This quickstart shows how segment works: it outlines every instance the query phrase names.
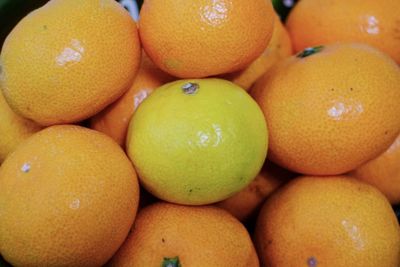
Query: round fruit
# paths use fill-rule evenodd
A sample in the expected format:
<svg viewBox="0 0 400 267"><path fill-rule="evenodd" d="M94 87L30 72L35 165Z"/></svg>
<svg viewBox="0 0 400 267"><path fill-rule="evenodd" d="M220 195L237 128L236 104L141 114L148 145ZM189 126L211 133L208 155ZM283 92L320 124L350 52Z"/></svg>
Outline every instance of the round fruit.
<svg viewBox="0 0 400 267"><path fill-rule="evenodd" d="M25 139L34 133L40 130L42 128L35 123L20 116L11 110L0 91L0 150L0 166L8 154L15 150L18 145Z"/></svg>
<svg viewBox="0 0 400 267"><path fill-rule="evenodd" d="M259 263L257 255L249 234L244 226L229 213L220 208L208 206L187 206L168 203L156 203L139 211L134 227L126 240L110 262L110 266L117 267L139 266L154 267L164 266L169 267L187 266L196 267L210 266L227 267L235 266L240 267L258 267Z"/></svg>
<svg viewBox="0 0 400 267"><path fill-rule="evenodd" d="M101 266L109 260L126 238L136 215L139 195L139 186L133 166L123 150L109 137L99 132L78 126L66 125L49 127L29 137L5 160L0 169L0 254L14 266Z"/></svg>
<svg viewBox="0 0 400 267"><path fill-rule="evenodd" d="M145 0L140 12L139 31L142 44L144 49L159 68L177 77L186 78L199 78L236 71L244 68L259 56L265 50L272 35L274 17L274 13L271 1L261 0L253 0L250 5L247 1L237 0L220 0L216 1L204 0L162 0Z"/></svg>
<svg viewBox="0 0 400 267"><path fill-rule="evenodd" d="M236 72L226 74L221 76L223 78L231 81L237 84L246 90L249 90L256 80L257 80L267 71L274 65L281 60L292 55L292 50L291 41L287 31L277 15L275 15L274 25L273 32L271 39L267 47L261 55L256 59L248 66L244 69Z"/></svg>
<svg viewBox="0 0 400 267"><path fill-rule="evenodd" d="M329 177L301 177L294 180L282 187L266 201L259 215L255 232L255 241L258 254L263 266L280 267L303 266L313 267L324 266L339 266L372 267L380 266L391 267L396 267L400 265L400 228L395 215L391 206L383 194L373 187L360 181L343 176L331 176Z"/></svg>
<svg viewBox="0 0 400 267"><path fill-rule="evenodd" d="M256 216L261 206L267 198L269 196L279 187L290 179L294 178L295 174L288 171L269 161L266 161L261 171L251 183L245 188L229 198L217 203L216 206L225 209L242 222L246 222Z"/></svg>
<svg viewBox="0 0 400 267"><path fill-rule="evenodd" d="M166 84L157 89L143 101L132 117L127 136L127 151L137 170L143 186L156 196L167 201L184 204L206 204L222 200L232 195L247 186L255 177L261 169L267 153L267 129L264 117L256 102L243 89L228 81L210 78L206 79L180 80Z"/></svg>
<svg viewBox="0 0 400 267"><path fill-rule="evenodd" d="M134 112L142 101L156 88L167 82L174 80L174 77L170 76L159 69L152 63L145 53L142 53L142 60L137 74L131 87L123 96L90 119L90 127L101 132L105 133L114 139L120 146L125 146L126 138L129 122Z"/></svg>
<svg viewBox="0 0 400 267"><path fill-rule="evenodd" d="M396 61L400 64L400 19L399 15L400 5L400 1L396 0L386 0L382 1L370 0L332 0L328 1L322 0L303 0L298 2L289 15L286 24L292 40L295 51L300 51L308 47L339 42L360 42L365 43L380 49L391 56Z"/></svg>
<svg viewBox="0 0 400 267"><path fill-rule="evenodd" d="M43 125L49 125L76 122L87 118L95 114L122 95L130 87L139 65L141 51L137 27L127 11L115 1L111 0L97 1L91 0L85 1L51 0L44 6L30 13L18 23L7 38L3 46L0 58L0 85L6 99L12 109L19 114L36 122Z"/></svg>
<svg viewBox="0 0 400 267"><path fill-rule="evenodd" d="M362 165L350 173L355 177L374 186L380 190L389 200L393 204L400 204L400 134L393 143L384 153Z"/></svg>
<svg viewBox="0 0 400 267"><path fill-rule="evenodd" d="M390 146L400 131L400 68L391 58L375 48L362 44L335 44L310 48L284 61L261 78L252 89L252 94L264 112L269 128L269 156L272 161L295 172L316 175L329 175L345 173L376 157Z"/></svg>

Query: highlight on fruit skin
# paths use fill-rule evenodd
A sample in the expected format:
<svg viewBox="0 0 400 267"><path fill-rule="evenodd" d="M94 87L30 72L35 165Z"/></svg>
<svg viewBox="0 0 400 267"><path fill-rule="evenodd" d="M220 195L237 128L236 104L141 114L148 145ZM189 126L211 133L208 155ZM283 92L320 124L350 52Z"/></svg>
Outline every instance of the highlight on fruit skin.
<svg viewBox="0 0 400 267"><path fill-rule="evenodd" d="M155 90L138 108L132 117L128 130L126 147L127 153L132 161L139 176L143 187L160 199L174 203L194 205L201 205L213 203L229 197L247 186L256 176L260 170L266 158L268 143L268 129L262 112L254 100L241 88L229 81L213 78L179 80L165 84Z"/></svg>
<svg viewBox="0 0 400 267"><path fill-rule="evenodd" d="M15 266L102 266L111 258L127 236L136 216L139 198L139 184L132 164L122 149L109 137L104 134L84 127L73 125L57 125L48 127L34 134L21 143L13 153L7 157L0 168L0 252L6 261Z"/></svg>
<svg viewBox="0 0 400 267"><path fill-rule="evenodd" d="M377 1L375 0L349 0L345 1L339 0L326 1L316 0L302 0L296 4L289 14L286 21L286 25L292 41L295 52L298 52L308 47L324 44L325 45L341 42L356 42L368 44L380 50L389 55L400 65L400 24L399 17L400 1L394 0Z"/></svg>
<svg viewBox="0 0 400 267"><path fill-rule="evenodd" d="M76 123L94 115L121 96L129 87L137 71L140 62L141 46L136 23L129 14L118 2L111 0L98 1L94 0L51 0L43 6L31 12L17 24L7 37L3 45L0 57L1 66L0 85L3 94L11 108L18 114L45 126L70 123Z"/></svg>
<svg viewBox="0 0 400 267"><path fill-rule="evenodd" d="M241 267L260 267L259 261L250 234L243 224L226 211L220 208L208 205L198 206L179 205L166 202L157 202L140 210L134 225L128 237L110 261L108 266L112 267L135 266L157 267L164 266L173 267L184 266L199 267L207 266L230 267L234 266Z"/></svg>
<svg viewBox="0 0 400 267"><path fill-rule="evenodd" d="M271 39L275 15L271 1L259 0L253 0L250 6L246 1L238 0L221 0L217 1L201 0L162 0L145 0L140 11L139 32L143 48L149 56L160 69L174 76L181 78L203 78L241 70L262 54Z"/></svg>
<svg viewBox="0 0 400 267"><path fill-rule="evenodd" d="M155 89L168 82L175 80L176 78L158 69L143 51L139 69L132 84L127 91L121 97L101 111L91 118L89 124L90 128L97 130L106 134L113 138L121 147L125 147L127 133L129 122L133 114L142 101L144 101L153 91Z"/></svg>
<svg viewBox="0 0 400 267"><path fill-rule="evenodd" d="M389 202L381 192L372 186L348 176L299 176L276 191L264 204L259 214L254 235L255 243L260 261L262 266L341 266L374 267L378 266L393 267L400 266L400 227L394 212Z"/></svg>
<svg viewBox="0 0 400 267"><path fill-rule="evenodd" d="M297 173L313 175L336 175L346 173L376 157L388 148L400 131L400 68L393 59L376 48L360 43L339 43L330 45L311 47L284 60L258 80L251 90L251 94L263 111L269 127L269 159L281 166Z"/></svg>

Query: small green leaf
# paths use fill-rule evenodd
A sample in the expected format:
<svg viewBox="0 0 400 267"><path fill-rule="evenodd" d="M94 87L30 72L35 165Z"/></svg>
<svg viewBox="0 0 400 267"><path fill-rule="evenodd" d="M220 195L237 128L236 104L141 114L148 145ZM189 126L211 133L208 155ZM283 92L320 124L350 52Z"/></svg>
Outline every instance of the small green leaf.
<svg viewBox="0 0 400 267"><path fill-rule="evenodd" d="M177 256L173 258L170 258L164 257L161 267L182 267L181 262L180 264L179 257Z"/></svg>
<svg viewBox="0 0 400 267"><path fill-rule="evenodd" d="M297 57L300 58L308 57L309 56L319 52L323 49L323 46L317 46L313 47L310 47L305 49L301 52L297 54Z"/></svg>

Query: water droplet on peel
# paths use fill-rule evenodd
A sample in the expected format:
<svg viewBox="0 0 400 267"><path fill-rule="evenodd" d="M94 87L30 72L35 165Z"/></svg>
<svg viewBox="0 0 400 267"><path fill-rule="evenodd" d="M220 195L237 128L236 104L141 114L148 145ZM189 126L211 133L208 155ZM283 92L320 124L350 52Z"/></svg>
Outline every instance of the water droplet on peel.
<svg viewBox="0 0 400 267"><path fill-rule="evenodd" d="M25 173L29 172L31 168L31 165L28 163L24 163L22 167L21 166L21 171Z"/></svg>

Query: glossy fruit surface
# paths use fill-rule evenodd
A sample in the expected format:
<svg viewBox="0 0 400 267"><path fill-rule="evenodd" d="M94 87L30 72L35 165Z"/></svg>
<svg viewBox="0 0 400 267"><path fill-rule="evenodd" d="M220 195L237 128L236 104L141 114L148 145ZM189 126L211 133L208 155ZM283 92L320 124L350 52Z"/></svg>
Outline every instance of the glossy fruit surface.
<svg viewBox="0 0 400 267"><path fill-rule="evenodd" d="M252 89L252 94L259 104L264 113L269 129L269 156L271 160L290 170L300 173L318 175L331 175L345 173L376 157L390 146L399 133L400 129L400 68L389 56L370 46L363 44L336 44L307 49L284 61L261 78Z"/></svg>
<svg viewBox="0 0 400 267"><path fill-rule="evenodd" d="M90 126L91 128L105 133L114 139L117 143L123 147L125 147L126 137L129 123L133 114L141 102L157 88L165 83L176 79L157 68L150 60L145 53L142 53L142 60L137 74L132 84L126 93L110 105L90 119Z"/></svg>
<svg viewBox="0 0 400 267"><path fill-rule="evenodd" d="M130 87L139 65L141 49L137 28L135 23L126 10L115 1L111 0L98 1L94 0L80 1L74 0L70 1L52 0L42 7L30 13L20 21L8 36L3 46L0 58L0 79L1 89L9 105L15 112L42 125L50 125L77 122L95 114L122 95Z"/></svg>
<svg viewBox="0 0 400 267"><path fill-rule="evenodd" d="M236 71L244 68L254 60L265 50L272 35L274 16L273 8L270 1L260 0L254 0L250 3L240 0L220 0L216 1L204 0L194 0L190 1L184 0L145 0L140 12L139 29L140 36L143 47L146 52L158 67L174 76L182 78L201 78Z"/></svg>
<svg viewBox="0 0 400 267"><path fill-rule="evenodd" d="M261 110L254 100L242 89L233 83L220 79L211 79L180 80L168 83L157 89L141 104L132 117L128 132L126 149L137 170L143 186L151 193L164 200L182 204L207 204L221 200L230 196L239 191L246 186L253 180L260 170L266 157L268 136L265 120Z"/></svg>
<svg viewBox="0 0 400 267"><path fill-rule="evenodd" d="M383 153L374 159L371 160L351 172L351 175L378 188L389 200L393 204L400 204L400 134L388 149Z"/></svg>
<svg viewBox="0 0 400 267"><path fill-rule="evenodd" d="M117 267L140 266L153 267L166 266L164 267L190 266L194 267L211 266L229 267L233 266L244 267L258 267L259 263L254 246L249 234L243 225L231 215L222 209L210 206L187 206L161 202L148 206L139 212L135 225L127 239L110 262L110 266Z"/></svg>
<svg viewBox="0 0 400 267"><path fill-rule="evenodd" d="M329 1L323 0L301 0L293 9L287 19L286 25L289 32L296 52L312 46L323 45L339 42L360 42L368 44L377 48L388 54L398 63L400 63L400 19L399 15L400 5L400 1L396 0L386 0L382 1L370 0L346 0L348 1L336 0Z"/></svg>
<svg viewBox="0 0 400 267"><path fill-rule="evenodd" d="M372 267L380 266L391 267L400 266L400 228L392 208L385 196L372 186L349 177L342 176L317 177L300 177L288 183L274 194L264 205L258 217L255 235L255 241L262 266L280 267L305 266L339 266Z"/></svg>
<svg viewBox="0 0 400 267"><path fill-rule="evenodd" d="M231 81L237 84L247 91L250 90L251 86L266 72L281 60L292 55L292 47L290 38L288 33L286 29L282 23L277 15L275 17L273 33L270 41L267 47L261 55L256 59L248 66L244 69L239 71L222 75L222 77Z"/></svg>
<svg viewBox="0 0 400 267"><path fill-rule="evenodd" d="M136 215L139 197L139 186L133 166L124 152L112 139L101 133L83 127L70 125L59 125L49 127L29 137L5 160L0 169L0 254L14 266L101 266L114 254L128 234Z"/></svg>

